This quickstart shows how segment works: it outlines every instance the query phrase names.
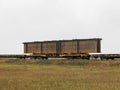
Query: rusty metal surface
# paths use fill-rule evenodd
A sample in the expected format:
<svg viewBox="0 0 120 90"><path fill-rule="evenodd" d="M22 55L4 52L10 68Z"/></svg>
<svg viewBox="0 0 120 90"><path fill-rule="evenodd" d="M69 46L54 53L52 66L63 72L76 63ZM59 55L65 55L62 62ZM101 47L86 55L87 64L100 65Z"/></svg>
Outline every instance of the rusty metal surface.
<svg viewBox="0 0 120 90"><path fill-rule="evenodd" d="M97 52L101 52L101 40L98 39L97 42Z"/></svg>
<svg viewBox="0 0 120 90"><path fill-rule="evenodd" d="M32 53L47 54L62 54L66 53L68 54L83 53L94 53L101 52L101 39L77 39L73 40L65 40L51 41L35 42L28 42L24 43L24 53Z"/></svg>
<svg viewBox="0 0 120 90"><path fill-rule="evenodd" d="M24 53L28 53L27 50L27 44L24 44Z"/></svg>
<svg viewBox="0 0 120 90"><path fill-rule="evenodd" d="M43 42L42 45L42 53L47 54L57 53L56 46L56 42Z"/></svg>
<svg viewBox="0 0 120 90"><path fill-rule="evenodd" d="M41 43L31 43L27 44L24 44L24 52L27 53L41 53Z"/></svg>
<svg viewBox="0 0 120 90"><path fill-rule="evenodd" d="M84 40L86 41L82 40L84 41L79 41L79 49L80 47L79 52L84 53L97 53L98 51L98 45L97 47L98 43L97 40Z"/></svg>
<svg viewBox="0 0 120 90"><path fill-rule="evenodd" d="M61 53L77 53L77 41L62 41L61 44Z"/></svg>

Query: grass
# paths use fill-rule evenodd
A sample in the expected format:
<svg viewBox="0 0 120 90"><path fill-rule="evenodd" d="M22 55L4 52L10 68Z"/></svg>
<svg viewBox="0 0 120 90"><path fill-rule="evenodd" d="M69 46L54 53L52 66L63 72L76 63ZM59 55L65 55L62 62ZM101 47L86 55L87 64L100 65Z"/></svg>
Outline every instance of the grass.
<svg viewBox="0 0 120 90"><path fill-rule="evenodd" d="M107 61L102 61L90 60L92 61L84 60L32 60L4 59L0 59L0 90L120 90L120 60L114 60L116 61L111 60Z"/></svg>

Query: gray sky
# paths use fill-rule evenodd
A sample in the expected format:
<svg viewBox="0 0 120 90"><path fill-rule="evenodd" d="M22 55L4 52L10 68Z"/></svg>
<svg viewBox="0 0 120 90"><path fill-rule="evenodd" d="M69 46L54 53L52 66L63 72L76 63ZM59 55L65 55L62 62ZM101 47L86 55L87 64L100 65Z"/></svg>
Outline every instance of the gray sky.
<svg viewBox="0 0 120 90"><path fill-rule="evenodd" d="M113 53L120 53L120 40L119 42L120 34L120 0L0 0L0 43L1 41L0 48L0 53L11 54L17 53L18 54L22 54L23 52L23 47L22 43L24 42L35 41L54 40L69 39L73 39L94 38L102 38L102 52Z"/></svg>

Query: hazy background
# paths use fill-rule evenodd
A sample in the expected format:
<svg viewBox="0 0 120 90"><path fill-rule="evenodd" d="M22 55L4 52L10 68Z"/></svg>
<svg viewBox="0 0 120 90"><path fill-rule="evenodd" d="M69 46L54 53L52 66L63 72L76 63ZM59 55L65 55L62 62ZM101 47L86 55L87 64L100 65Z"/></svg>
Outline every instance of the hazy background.
<svg viewBox="0 0 120 90"><path fill-rule="evenodd" d="M23 52L23 42L36 41L52 40L71 39L95 38L102 38L102 52L109 53L120 53L120 4L120 0L0 0L0 53L11 54L22 54Z"/></svg>

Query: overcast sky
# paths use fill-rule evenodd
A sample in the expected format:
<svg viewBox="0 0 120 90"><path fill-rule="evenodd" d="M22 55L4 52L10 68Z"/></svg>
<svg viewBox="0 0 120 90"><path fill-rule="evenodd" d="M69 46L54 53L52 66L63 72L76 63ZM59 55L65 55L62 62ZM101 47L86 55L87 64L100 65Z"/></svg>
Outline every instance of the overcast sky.
<svg viewBox="0 0 120 90"><path fill-rule="evenodd" d="M22 54L23 52L23 42L36 41L52 40L71 39L95 38L102 38L102 52L113 53L120 53L120 4L120 0L0 0L0 54Z"/></svg>

